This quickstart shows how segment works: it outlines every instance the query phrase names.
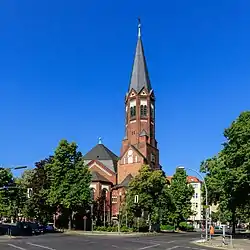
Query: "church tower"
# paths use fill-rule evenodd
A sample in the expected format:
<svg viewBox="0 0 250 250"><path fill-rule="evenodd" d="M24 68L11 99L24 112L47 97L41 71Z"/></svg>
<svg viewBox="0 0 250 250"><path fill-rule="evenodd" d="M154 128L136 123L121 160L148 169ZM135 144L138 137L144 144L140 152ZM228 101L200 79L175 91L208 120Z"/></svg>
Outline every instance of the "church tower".
<svg viewBox="0 0 250 250"><path fill-rule="evenodd" d="M125 136L122 142L121 154L118 169L118 183L120 183L129 175L135 176L138 172L141 166L144 164L150 165L152 169L160 169L159 160L159 152L157 148L157 142L155 138L155 99L154 92L151 85L142 42L141 33L141 25L139 20L138 29L138 36L132 71L129 87L125 97Z"/></svg>

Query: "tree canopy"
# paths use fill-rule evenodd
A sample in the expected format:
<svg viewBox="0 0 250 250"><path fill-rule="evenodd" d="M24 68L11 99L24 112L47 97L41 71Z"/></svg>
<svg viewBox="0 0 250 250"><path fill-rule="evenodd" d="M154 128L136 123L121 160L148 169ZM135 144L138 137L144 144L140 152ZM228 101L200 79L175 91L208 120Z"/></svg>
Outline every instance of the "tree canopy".
<svg viewBox="0 0 250 250"><path fill-rule="evenodd" d="M246 209L250 203L250 195L249 197L250 189L250 111L240 113L240 116L233 122L229 128L225 129L224 133L225 141L222 149L217 155L202 162L201 167L201 171L207 174L205 180L207 184L210 204L214 203L219 205L220 217L227 222L228 220L232 221L234 231L237 214L237 211Z"/></svg>
<svg viewBox="0 0 250 250"><path fill-rule="evenodd" d="M62 140L59 144L55 151L54 155L50 163L46 165L46 171L48 171L49 180L50 184L48 192L48 202L51 206L56 207L61 207L66 210L69 214L69 228L71 228L73 216L74 212L78 211L83 208L88 206L90 202L91 198L90 186L91 180L91 175L88 168L84 163L84 161L81 152L77 150L77 146L74 142L70 143L66 140Z"/></svg>
<svg viewBox="0 0 250 250"><path fill-rule="evenodd" d="M177 168L175 173L171 181L170 190L175 207L174 211L171 216L176 225L179 226L180 222L186 221L192 214L192 208L191 199L194 193L194 189L193 188L187 181L187 175L185 170Z"/></svg>

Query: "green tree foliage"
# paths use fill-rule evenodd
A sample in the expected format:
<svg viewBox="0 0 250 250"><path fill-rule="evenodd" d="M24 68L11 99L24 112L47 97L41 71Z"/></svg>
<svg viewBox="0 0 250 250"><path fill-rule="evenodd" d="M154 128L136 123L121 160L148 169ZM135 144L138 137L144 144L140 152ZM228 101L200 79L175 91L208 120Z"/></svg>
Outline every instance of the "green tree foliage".
<svg viewBox="0 0 250 250"><path fill-rule="evenodd" d="M38 220L45 223L51 221L52 219L53 212L55 209L47 204L47 200L48 190L50 185L48 177L48 173L47 173L45 168L46 164L50 164L52 161L52 157L50 157L35 163L35 168L29 171L25 171L21 178L16 181L22 191L20 198L22 195L23 199L22 214L26 217L36 218ZM27 196L27 191L28 187L32 189L32 195L29 199Z"/></svg>
<svg viewBox="0 0 250 250"><path fill-rule="evenodd" d="M170 189L172 197L175 207L174 211L171 215L171 217L174 222L178 227L181 222L188 220L187 219L193 214L192 210L191 199L194 193L194 190L192 186L188 184L187 179L187 175L185 170L177 168L175 173L171 181Z"/></svg>
<svg viewBox="0 0 250 250"><path fill-rule="evenodd" d="M127 205L128 217L131 218L131 215L135 215L137 210L141 211L148 212L154 222L159 222L162 217L161 215L168 210L169 204L171 203L171 199L165 176L161 170L152 171L149 166L145 165L140 169L138 176L131 180L126 198ZM139 196L138 204L134 203L135 194Z"/></svg>
<svg viewBox="0 0 250 250"><path fill-rule="evenodd" d="M46 164L46 171L48 171L49 180L50 184L48 195L48 202L51 206L56 207L60 207L69 214L69 230L72 226L72 221L74 213L89 205L91 198L90 186L91 180L91 175L87 166L85 166L83 158L81 153L77 149L77 145L74 143L70 143L66 140L62 140L59 144L55 151L54 156L50 164Z"/></svg>
<svg viewBox="0 0 250 250"><path fill-rule="evenodd" d="M210 204L215 203L219 203L219 210L223 219L231 220L233 227L233 231L235 231L235 225L237 217L237 213L244 210L249 204L250 196L249 197L250 189L250 111L242 113L231 125L229 128L225 129L224 134L226 140L221 151L215 156L202 162L201 167L201 171L207 173L206 182L208 187L209 199Z"/></svg>
<svg viewBox="0 0 250 250"><path fill-rule="evenodd" d="M0 212L1 216L9 217L15 215L15 189L13 189L14 185L14 181L12 173L10 169L8 169L0 168ZM8 188L11 186L13 188Z"/></svg>

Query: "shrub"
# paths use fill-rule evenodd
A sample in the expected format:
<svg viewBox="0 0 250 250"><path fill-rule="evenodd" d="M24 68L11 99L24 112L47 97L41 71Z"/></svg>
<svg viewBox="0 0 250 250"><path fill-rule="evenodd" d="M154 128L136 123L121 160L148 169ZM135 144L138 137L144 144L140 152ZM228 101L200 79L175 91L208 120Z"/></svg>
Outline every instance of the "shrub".
<svg viewBox="0 0 250 250"><path fill-rule="evenodd" d="M175 229L174 226L170 225L161 225L160 228L162 230L170 230L168 231L172 230L171 231Z"/></svg>
<svg viewBox="0 0 250 250"><path fill-rule="evenodd" d="M127 226L122 226L120 229L121 232L133 232L133 228L125 227Z"/></svg>
<svg viewBox="0 0 250 250"><path fill-rule="evenodd" d="M191 225L186 222L182 222L179 224L180 230L187 231L193 231L194 229L193 225Z"/></svg>

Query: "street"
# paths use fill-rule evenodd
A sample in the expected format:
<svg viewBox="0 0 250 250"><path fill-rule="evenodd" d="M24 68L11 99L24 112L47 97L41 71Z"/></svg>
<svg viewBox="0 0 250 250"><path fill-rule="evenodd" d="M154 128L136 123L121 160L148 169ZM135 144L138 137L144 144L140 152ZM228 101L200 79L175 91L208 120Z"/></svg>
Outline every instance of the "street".
<svg viewBox="0 0 250 250"><path fill-rule="evenodd" d="M98 249L105 250L119 249L122 250L142 250L146 249L159 250L188 250L204 250L208 248L202 246L198 246L190 242L199 239L200 235L196 233L178 234L170 233L168 234L161 234L154 236L138 236L140 237L132 236L96 236L74 235L65 235L61 234L55 235L44 235L31 237L27 237L19 239L14 239L3 242L0 242L0 249L7 250L13 250L17 249L22 250L37 250L41 249L54 250L100 250Z"/></svg>

